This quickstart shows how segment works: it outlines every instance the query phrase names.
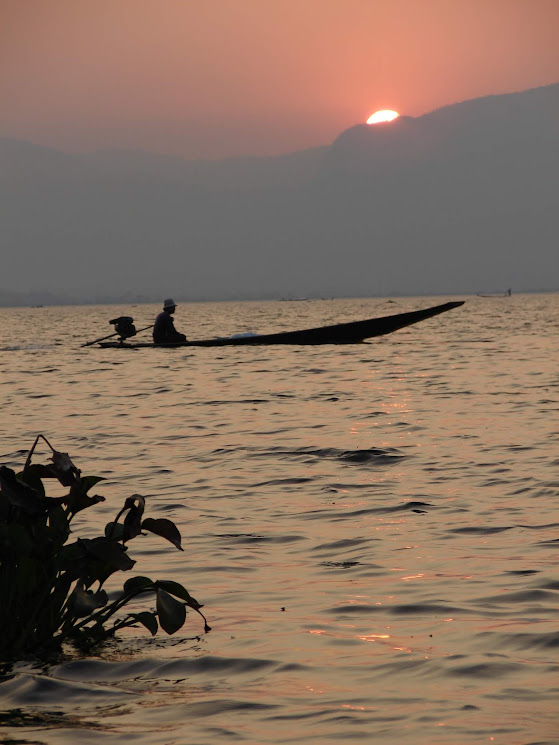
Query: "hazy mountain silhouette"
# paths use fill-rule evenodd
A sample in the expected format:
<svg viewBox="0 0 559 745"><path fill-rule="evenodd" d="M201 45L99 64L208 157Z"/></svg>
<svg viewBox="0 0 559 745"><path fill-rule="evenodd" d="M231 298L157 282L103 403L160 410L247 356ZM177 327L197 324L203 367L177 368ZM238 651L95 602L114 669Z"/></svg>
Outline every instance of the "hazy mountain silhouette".
<svg viewBox="0 0 559 745"><path fill-rule="evenodd" d="M158 179L165 182L172 181L176 184L197 186L218 191L275 187L284 187L289 188L306 184L316 173L328 148L324 146L279 156L267 157L250 156L230 158L216 161L206 160L187 161L171 156L156 155L136 150L100 150L81 156L84 162L103 173L121 177L133 175L139 178Z"/></svg>
<svg viewBox="0 0 559 745"><path fill-rule="evenodd" d="M156 298L171 295L182 299L413 293L452 293L515 289L556 289L559 285L558 217L559 157L559 84L513 94L486 97L448 106L417 118L403 116L389 124L355 126L341 133L331 145L271 158L236 158L219 161L188 161L136 151L100 151L78 156L14 140L0 139L0 198L2 265L1 289L23 293L54 293L76 300Z"/></svg>

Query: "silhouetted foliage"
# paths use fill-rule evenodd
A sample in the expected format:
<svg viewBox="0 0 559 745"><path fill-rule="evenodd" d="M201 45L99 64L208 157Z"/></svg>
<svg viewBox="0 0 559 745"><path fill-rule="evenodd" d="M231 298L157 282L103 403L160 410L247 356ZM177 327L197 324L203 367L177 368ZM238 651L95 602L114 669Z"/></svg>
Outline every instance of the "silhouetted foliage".
<svg viewBox="0 0 559 745"><path fill-rule="evenodd" d="M152 580L144 576L132 577L125 582L121 593L111 603L103 585L114 572L131 570L135 563L128 553L128 542L140 535L150 532L164 538L181 551L181 535L174 523L166 519L144 518L145 500L140 494L128 497L115 520L106 525L104 535L92 539L78 538L70 543L71 523L76 514L105 500L99 495L90 496L89 492L103 477L83 476L67 454L56 451L43 436L39 435L29 453L22 471L18 473L3 465L0 470L0 660L21 659L58 650L65 641L87 647L105 640L122 628L143 625L154 635L160 626L167 634L173 634L184 625L187 607L197 612L204 620L204 632L210 630L199 604L182 585L174 581ZM155 595L155 610L121 613L126 605L138 595ZM52 451L49 464L35 464L30 461L41 437ZM55 479L70 490L64 497L48 497L43 482L47 479Z"/></svg>

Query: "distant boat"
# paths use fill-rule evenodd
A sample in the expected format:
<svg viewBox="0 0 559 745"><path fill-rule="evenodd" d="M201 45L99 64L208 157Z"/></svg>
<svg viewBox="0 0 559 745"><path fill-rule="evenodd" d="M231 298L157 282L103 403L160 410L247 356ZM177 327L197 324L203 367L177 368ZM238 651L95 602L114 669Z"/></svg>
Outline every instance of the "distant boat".
<svg viewBox="0 0 559 745"><path fill-rule="evenodd" d="M502 293L491 293L487 294L477 293L478 298L479 297L490 298L494 298L509 297L512 295L512 291L510 287L509 289Z"/></svg>
<svg viewBox="0 0 559 745"><path fill-rule="evenodd" d="M251 335L158 344L151 342L108 341L98 340L82 346L87 346L98 343L101 348L137 349L143 348L210 347L261 345L314 345L359 343L369 338L384 335L427 319L463 305L465 301L455 301L424 309L371 319L295 331L258 335Z"/></svg>

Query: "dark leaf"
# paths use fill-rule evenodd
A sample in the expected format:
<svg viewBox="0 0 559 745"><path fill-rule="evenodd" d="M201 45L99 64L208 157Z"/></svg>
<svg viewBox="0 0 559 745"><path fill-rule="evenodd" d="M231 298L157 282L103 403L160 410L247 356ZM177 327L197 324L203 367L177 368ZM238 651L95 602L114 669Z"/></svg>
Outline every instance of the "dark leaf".
<svg viewBox="0 0 559 745"><path fill-rule="evenodd" d="M167 634L172 635L183 626L186 618L186 607L162 589L158 589L156 607L160 625Z"/></svg>
<svg viewBox="0 0 559 745"><path fill-rule="evenodd" d="M68 454L53 450L53 453L51 457L56 476L61 484L65 486L71 486L79 480L80 475L80 471L75 467Z"/></svg>
<svg viewBox="0 0 559 745"><path fill-rule="evenodd" d="M158 626L157 617L155 613L144 611L146 612L135 613L131 613L130 616L135 620L140 623L144 625L150 632L154 636L158 630Z"/></svg>
<svg viewBox="0 0 559 745"><path fill-rule="evenodd" d="M128 513L124 520L124 536L123 540L129 540L135 537L141 533L141 521L145 507L145 499L140 495L135 494L125 500L124 510L128 509Z"/></svg>
<svg viewBox="0 0 559 745"><path fill-rule="evenodd" d="M78 512L100 502L105 501L105 498L99 495L88 496L88 491L96 484L103 479L103 477L91 476L87 476L82 478L78 478L71 486L69 494L66 499L66 503L73 515Z"/></svg>
<svg viewBox="0 0 559 745"><path fill-rule="evenodd" d="M109 522L105 527L105 537L118 541L122 540L124 535L124 527L122 524L115 522Z"/></svg>
<svg viewBox="0 0 559 745"><path fill-rule="evenodd" d="M81 539L80 542L88 553L109 565L116 570L121 570L125 571L131 569L136 562L130 558L120 543L101 537L92 540L86 539Z"/></svg>
<svg viewBox="0 0 559 745"><path fill-rule="evenodd" d="M181 544L181 535L175 524L170 520L163 518L156 519L150 518L146 518L142 523L141 528L158 535L168 540L180 550L183 550Z"/></svg>
<svg viewBox="0 0 559 745"><path fill-rule="evenodd" d="M75 564L83 559L86 555L85 549L81 541L76 541L76 542L63 546L59 554L61 569L65 569Z"/></svg>
<svg viewBox="0 0 559 745"><path fill-rule="evenodd" d="M4 466L0 466L0 489L3 495L12 506L18 507L30 515L38 515L45 511L45 498L37 491L25 483L17 479L14 471Z"/></svg>
<svg viewBox="0 0 559 745"><path fill-rule="evenodd" d="M196 601L181 584L170 580L158 580L155 584L157 588L161 588L170 594L183 600L191 607L196 610L203 606Z"/></svg>
<svg viewBox="0 0 559 745"><path fill-rule="evenodd" d="M119 569L113 563L109 563L104 559L96 557L93 552L86 549L90 548L87 540L78 539L77 542L63 546L58 555L58 567L63 572L65 577L69 577L73 580L80 578L87 588L89 587L96 581L103 585L107 578Z"/></svg>
<svg viewBox="0 0 559 745"><path fill-rule="evenodd" d="M88 493L89 489L101 481L106 479L104 477L96 476L83 476L85 477L80 477L78 481L73 484L71 488L71 493L82 495L86 495Z"/></svg>
<svg viewBox="0 0 559 745"><path fill-rule="evenodd" d="M141 519L143 514L143 510L136 506L133 506L129 511L124 520L123 529L123 540L125 541L133 539L141 533Z"/></svg>
<svg viewBox="0 0 559 745"><path fill-rule="evenodd" d="M87 650L92 643L97 643L111 636L112 634L112 629L107 630L101 623L94 623L93 625L79 631L84 635L80 640L85 646Z"/></svg>
<svg viewBox="0 0 559 745"><path fill-rule="evenodd" d="M77 575L83 579L87 587L91 587L95 582L99 582L99 587L102 587L108 578L120 569L111 564L97 560L98 561L88 560L82 565L80 573Z"/></svg>
<svg viewBox="0 0 559 745"><path fill-rule="evenodd" d="M84 589L82 585L76 585L71 597L71 605L72 615L77 618L82 618L88 616L97 609L106 605L108 598L107 594L103 589L95 593Z"/></svg>
<svg viewBox="0 0 559 745"><path fill-rule="evenodd" d="M145 507L145 499L142 495L136 494L130 495L132 496L126 498L125 503L123 509L124 510L130 509L131 507L135 506L136 502L141 506L142 512Z"/></svg>
<svg viewBox="0 0 559 745"><path fill-rule="evenodd" d="M69 522L65 511L62 506L58 505L49 511L48 522L51 530L59 539L63 539L62 543L65 541L70 531Z"/></svg>
<svg viewBox="0 0 559 745"><path fill-rule="evenodd" d="M142 576L139 576L128 579L125 583L123 587L124 592L127 594L144 590L154 589L154 583L149 578Z"/></svg>
<svg viewBox="0 0 559 745"><path fill-rule="evenodd" d="M54 475L49 473L49 467L37 464L37 465L34 464L29 466L21 472L17 474L17 478L25 483L34 489L43 496L45 496L45 490L41 479L51 477Z"/></svg>
<svg viewBox="0 0 559 745"><path fill-rule="evenodd" d="M90 496L83 494L72 495L71 491L68 496L64 498L64 502L68 505L69 509L72 514L76 514L80 511L101 502L105 502L105 497L98 495Z"/></svg>

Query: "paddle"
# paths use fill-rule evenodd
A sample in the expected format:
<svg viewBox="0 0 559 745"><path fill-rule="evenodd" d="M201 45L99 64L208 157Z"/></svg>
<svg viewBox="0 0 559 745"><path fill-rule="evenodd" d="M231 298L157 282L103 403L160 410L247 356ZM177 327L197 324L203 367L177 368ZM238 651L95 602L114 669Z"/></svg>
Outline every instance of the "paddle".
<svg viewBox="0 0 559 745"><path fill-rule="evenodd" d="M116 336L120 335L120 332L114 332L114 333L97 339L81 345L79 346L83 347L87 347L100 342ZM142 328L136 332L136 336L140 332L153 328L153 324L152 323L150 326Z"/></svg>

